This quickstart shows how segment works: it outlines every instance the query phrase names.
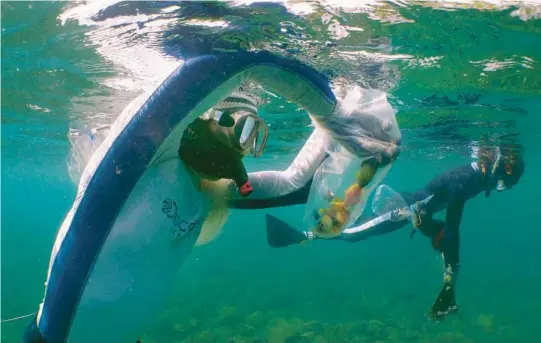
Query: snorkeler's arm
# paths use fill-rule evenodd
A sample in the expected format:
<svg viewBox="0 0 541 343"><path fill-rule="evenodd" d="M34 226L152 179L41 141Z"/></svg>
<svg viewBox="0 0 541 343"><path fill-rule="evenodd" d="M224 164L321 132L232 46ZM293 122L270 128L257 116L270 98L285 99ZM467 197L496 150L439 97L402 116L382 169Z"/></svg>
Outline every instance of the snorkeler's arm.
<svg viewBox="0 0 541 343"><path fill-rule="evenodd" d="M398 230L409 224L409 220L406 218L400 220L396 216L398 215L397 211L392 211L381 215L372 215L367 218L363 216L351 227L343 231L340 236L333 239L336 239L346 241L351 243L355 243L375 236L380 236L388 234Z"/></svg>
<svg viewBox="0 0 541 343"><path fill-rule="evenodd" d="M459 229L465 203L464 201L456 201L447 207L445 228L438 244L437 249L442 252L444 267L444 283L441 291L438 297L432 306L429 313L429 318L440 320L446 315L459 310L455 298L455 287L458 276L460 264L459 256L460 244L460 240Z"/></svg>
<svg viewBox="0 0 541 343"><path fill-rule="evenodd" d="M230 208L257 209L305 204L308 198L311 184L315 173L328 156L327 149L331 143L327 134L319 129L316 129L301 150L295 159L287 169L282 171L264 171L247 173L254 190L249 197L242 198L232 181L227 181L231 199L229 204ZM363 162L359 175L362 180L362 187L371 182L378 168L385 165L376 158L371 158Z"/></svg>
<svg viewBox="0 0 541 343"><path fill-rule="evenodd" d="M312 117L320 127L324 127L334 139L347 150L358 157L378 156L382 166L396 159L400 153L401 135L395 116L396 111L391 106L387 100L385 94L379 91L365 90L358 87L353 87L348 90L348 95L343 99L339 100L332 115L320 116L312 113Z"/></svg>
<svg viewBox="0 0 541 343"><path fill-rule="evenodd" d="M314 175L321 164L328 156L327 152L328 136L323 130L316 129L309 138L299 153L291 164L286 170L276 171L264 171L248 173L249 179L253 187L253 192L249 197L243 198L239 193L233 182L229 182L230 195L232 199L229 207L251 209L287 206L306 203L311 182Z"/></svg>
<svg viewBox="0 0 541 343"><path fill-rule="evenodd" d="M418 195L421 197L430 194L434 196L422 207L428 217L446 208L450 209L465 201L464 199L470 198L475 195L479 191L477 187L472 187L472 178L475 178L477 173L471 166L471 164L467 164L448 170L431 180Z"/></svg>

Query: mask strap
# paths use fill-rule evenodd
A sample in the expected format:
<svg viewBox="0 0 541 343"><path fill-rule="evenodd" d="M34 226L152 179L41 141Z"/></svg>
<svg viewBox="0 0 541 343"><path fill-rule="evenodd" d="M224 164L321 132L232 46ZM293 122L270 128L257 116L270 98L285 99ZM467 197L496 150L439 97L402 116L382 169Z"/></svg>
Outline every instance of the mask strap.
<svg viewBox="0 0 541 343"><path fill-rule="evenodd" d="M494 177L496 174L501 166L501 161L502 157L500 148L498 147L497 146L495 150L496 154L496 158L493 164L491 173Z"/></svg>
<svg viewBox="0 0 541 343"><path fill-rule="evenodd" d="M489 197L493 189L497 188L500 180L500 176L502 175L502 161L503 157L501 153L500 147L495 147L495 154L496 158L492 166L491 172L489 176L488 182L485 193L486 197Z"/></svg>
<svg viewBox="0 0 541 343"><path fill-rule="evenodd" d="M258 117L258 123L257 132L254 141L254 148L253 146L254 152L254 157L258 157L261 156L266 146L268 137L268 127L265 122L261 117ZM263 136L261 137L261 141L259 145L259 150L258 148L259 130L262 129L263 131Z"/></svg>

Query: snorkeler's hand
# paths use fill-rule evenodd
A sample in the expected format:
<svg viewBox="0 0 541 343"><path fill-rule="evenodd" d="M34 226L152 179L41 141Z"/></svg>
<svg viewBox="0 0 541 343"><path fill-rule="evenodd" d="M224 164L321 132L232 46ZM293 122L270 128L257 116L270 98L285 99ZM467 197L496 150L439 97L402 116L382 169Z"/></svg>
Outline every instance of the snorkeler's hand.
<svg viewBox="0 0 541 343"><path fill-rule="evenodd" d="M432 306L428 314L429 318L434 320L439 321L443 320L446 315L457 312L458 308L455 297L455 290L454 286L445 283L436 300Z"/></svg>
<svg viewBox="0 0 541 343"><path fill-rule="evenodd" d="M412 224L414 228L419 229L422 224L422 216L419 202L416 202L414 212L413 210L411 214Z"/></svg>
<svg viewBox="0 0 541 343"><path fill-rule="evenodd" d="M397 158L400 153L401 137L400 131L393 115L386 118L379 116L374 112L361 108L347 109L339 104L332 115L326 116L316 116L315 118L319 125L347 150L352 154L360 158L364 158L370 156L377 156L380 167L392 162Z"/></svg>
<svg viewBox="0 0 541 343"><path fill-rule="evenodd" d="M376 155L378 159L379 167L383 167L393 162L397 159L400 154L401 150L400 146L397 144L393 144L395 145L391 145L386 149L380 153L381 154Z"/></svg>
<svg viewBox="0 0 541 343"><path fill-rule="evenodd" d="M408 219L412 214L408 207L404 208L400 208L391 212L391 221L395 221L394 222L398 221L402 221Z"/></svg>

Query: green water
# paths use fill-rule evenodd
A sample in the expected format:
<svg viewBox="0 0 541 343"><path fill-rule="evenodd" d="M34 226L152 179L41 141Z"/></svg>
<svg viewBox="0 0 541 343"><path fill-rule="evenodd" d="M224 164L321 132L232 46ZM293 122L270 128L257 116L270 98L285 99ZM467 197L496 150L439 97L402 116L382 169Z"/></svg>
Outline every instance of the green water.
<svg viewBox="0 0 541 343"><path fill-rule="evenodd" d="M234 211L219 238L210 245L196 248L181 270L175 291L161 315L148 321L151 327L141 342L319 342L541 342L539 323L541 308L541 234L538 223L541 161L539 146L541 135L541 20L532 18L525 21L513 15L515 8L494 10L464 9L452 12L417 6L403 7L389 5L363 14L336 10L333 18L344 25L364 28L341 39L333 38L320 19L322 9L303 17L272 7L220 9L211 15L195 6L192 12L173 12L180 20L154 42L171 56L177 47L186 57L207 51L206 43L216 47L263 48L310 63L327 74L340 76L388 91L404 135L404 151L384 182L397 191L414 191L446 169L472 162L471 146L481 139L512 141L524 146L527 169L519 185L514 190L487 198L481 195L467 203L461 227L461 272L457 292L461 316L453 315L441 323L430 322L424 316L441 288L441 262L426 240L419 236L409 241L409 228L384 236L353 244L326 240L278 250L267 247L263 214L271 213L301 228L304 206L262 211ZM1 318L6 319L35 311L42 298L49 256L56 232L75 196L75 186L69 177L66 162L70 147L66 135L70 126L99 112L113 117L140 89L104 86L104 79L136 72L114 64L91 37L100 33L105 41L118 33L95 30L72 21L63 26L57 18L67 4L60 2L2 2L2 167ZM305 115L281 100L275 100L263 110L270 116L271 136L264 160L247 162L256 170L286 167L311 131ZM189 18L226 18L244 30L191 29L186 23ZM380 60L362 57L354 61L338 58L337 50L414 56L410 59ZM2 324L2 342L19 342L28 319ZM505 68L484 71L488 59L509 62ZM134 44L152 40L143 33L126 32ZM395 24L381 19L391 14L415 21ZM311 37L278 33L283 25ZM336 50L325 48L326 39L337 44ZM153 13L139 2L139 12ZM311 46L301 44L303 40L315 40Z"/></svg>

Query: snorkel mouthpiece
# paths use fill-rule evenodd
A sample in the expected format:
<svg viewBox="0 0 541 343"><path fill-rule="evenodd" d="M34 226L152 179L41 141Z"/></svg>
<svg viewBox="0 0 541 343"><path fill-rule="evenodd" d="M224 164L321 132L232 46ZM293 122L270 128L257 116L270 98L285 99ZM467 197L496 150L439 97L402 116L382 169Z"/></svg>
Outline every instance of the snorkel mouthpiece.
<svg viewBox="0 0 541 343"><path fill-rule="evenodd" d="M241 196L245 197L249 195L253 192L253 188L249 180L248 181L240 186L239 187L239 192L241 195Z"/></svg>

